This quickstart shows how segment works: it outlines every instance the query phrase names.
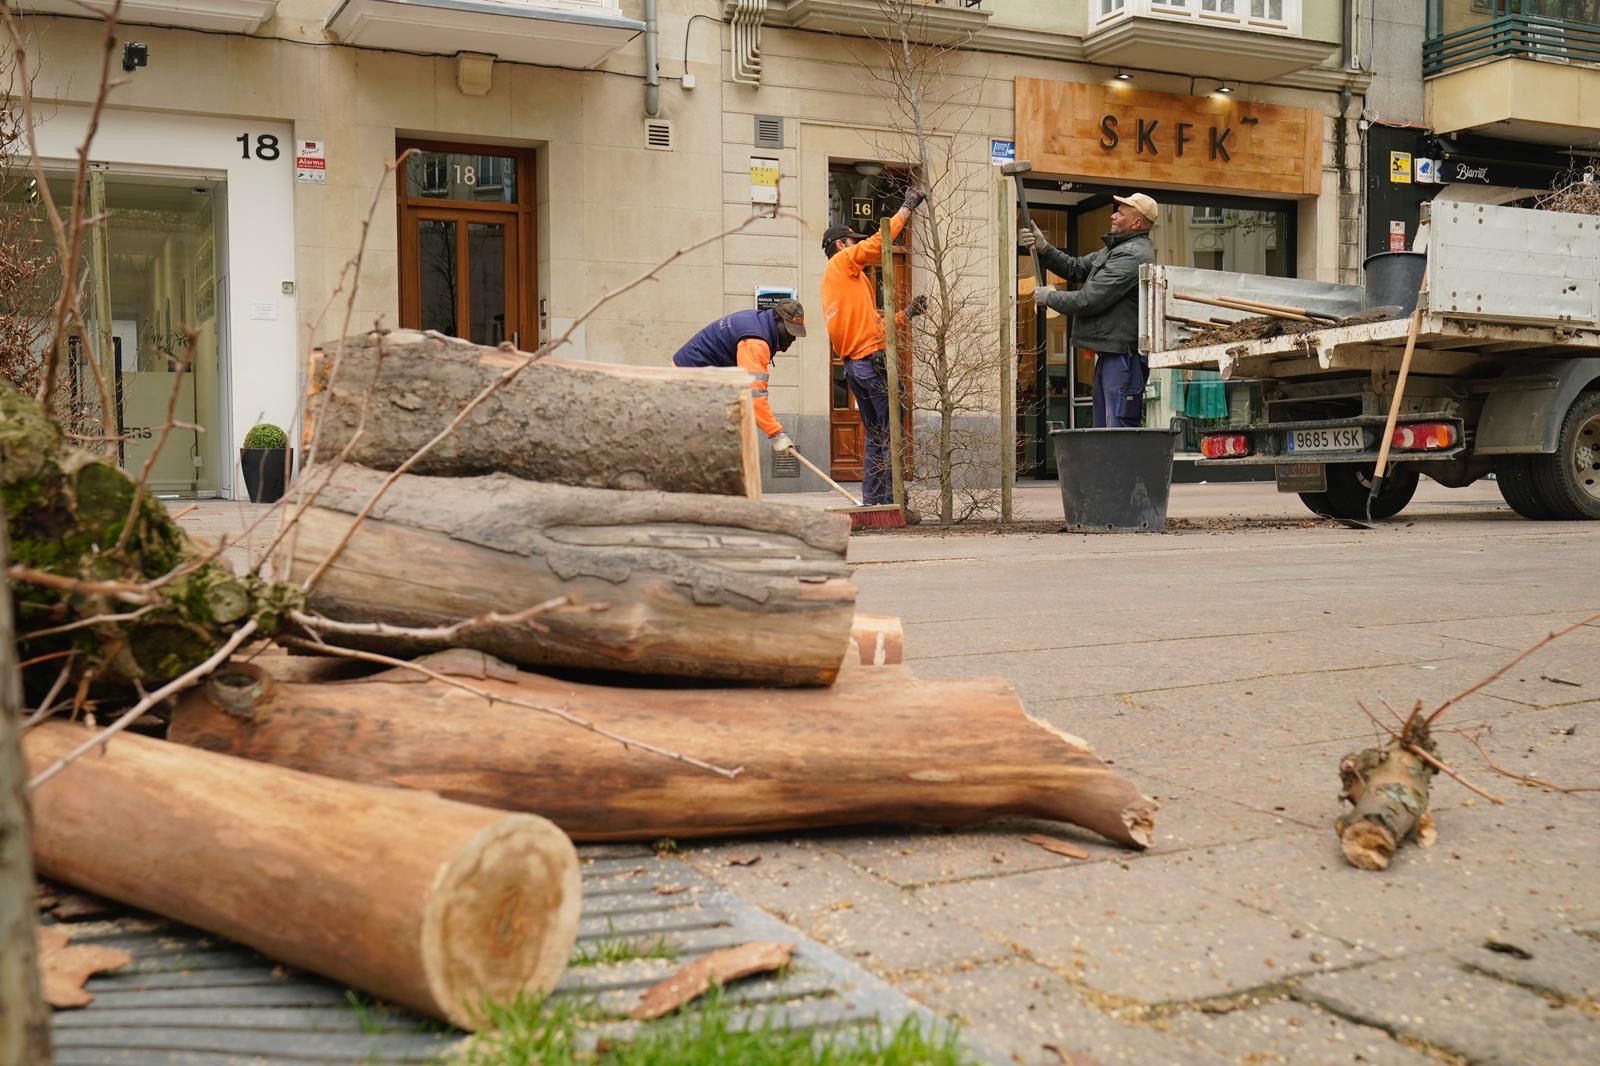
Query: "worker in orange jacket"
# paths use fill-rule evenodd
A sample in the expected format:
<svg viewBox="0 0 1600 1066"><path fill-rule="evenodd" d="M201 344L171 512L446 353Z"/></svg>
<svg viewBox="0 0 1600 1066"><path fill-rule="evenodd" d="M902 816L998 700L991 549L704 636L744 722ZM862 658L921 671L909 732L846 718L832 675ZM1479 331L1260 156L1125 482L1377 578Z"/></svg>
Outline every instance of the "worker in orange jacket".
<svg viewBox="0 0 1600 1066"><path fill-rule="evenodd" d="M769 309L737 311L713 322L699 331L674 354L673 363L680 367L737 366L756 378L752 393L755 418L760 429L768 435L774 453L781 454L793 450L794 444L772 412L768 393L771 365L777 353L788 350L795 339L806 335L804 309L800 302L793 299L782 299Z"/></svg>
<svg viewBox="0 0 1600 1066"><path fill-rule="evenodd" d="M847 384L855 399L866 437L862 490L865 505L893 503L889 458L889 420L885 355L885 326L877 304L873 283L864 270L882 261L882 233L867 236L841 224L826 229L821 246L829 259L821 284L824 316L832 348L842 360ZM890 222L891 240L898 237L924 195L912 187Z"/></svg>

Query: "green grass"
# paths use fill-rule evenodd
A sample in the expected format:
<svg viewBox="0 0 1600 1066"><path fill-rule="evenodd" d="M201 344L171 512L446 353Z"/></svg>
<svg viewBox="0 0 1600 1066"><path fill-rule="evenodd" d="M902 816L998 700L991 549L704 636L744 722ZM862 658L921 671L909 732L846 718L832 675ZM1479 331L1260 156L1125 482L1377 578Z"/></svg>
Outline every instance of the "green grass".
<svg viewBox="0 0 1600 1066"><path fill-rule="evenodd" d="M661 936L650 942L623 936L609 935L597 941L579 948L569 962L569 966L574 968L622 962L636 959L649 958L673 960L680 956L680 950Z"/></svg>
<svg viewBox="0 0 1600 1066"><path fill-rule="evenodd" d="M779 1028L771 1018L752 1028L735 1028L732 1011L715 994L673 1019L645 1026L635 1040L615 1044L602 1040L595 1050L584 1050L579 1036L585 1025L600 1020L592 1005L560 1001L552 1004L529 1001L486 1008L495 1032L478 1037L455 1062L458 1066L968 1066L973 1060L959 1046L955 1028L941 1025L931 1032L918 1018L908 1018L893 1031L871 1030L822 1035Z"/></svg>

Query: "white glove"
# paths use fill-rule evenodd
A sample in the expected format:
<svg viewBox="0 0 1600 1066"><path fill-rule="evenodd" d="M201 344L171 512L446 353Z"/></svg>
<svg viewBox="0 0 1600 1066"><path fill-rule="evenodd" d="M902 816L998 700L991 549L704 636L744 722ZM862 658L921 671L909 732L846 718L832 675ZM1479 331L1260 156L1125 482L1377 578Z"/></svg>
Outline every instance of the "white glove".
<svg viewBox="0 0 1600 1066"><path fill-rule="evenodd" d="M1030 223L1029 227L1022 230L1019 235L1019 240L1024 248L1041 251L1053 249L1036 223Z"/></svg>
<svg viewBox="0 0 1600 1066"><path fill-rule="evenodd" d="M794 450L794 445L790 437L784 432L780 431L779 433L769 438L774 454L784 454Z"/></svg>
<svg viewBox="0 0 1600 1066"><path fill-rule="evenodd" d="M1040 284L1035 287L1032 293L1033 301L1037 308L1047 307L1047 298L1050 293L1054 291L1051 286Z"/></svg>

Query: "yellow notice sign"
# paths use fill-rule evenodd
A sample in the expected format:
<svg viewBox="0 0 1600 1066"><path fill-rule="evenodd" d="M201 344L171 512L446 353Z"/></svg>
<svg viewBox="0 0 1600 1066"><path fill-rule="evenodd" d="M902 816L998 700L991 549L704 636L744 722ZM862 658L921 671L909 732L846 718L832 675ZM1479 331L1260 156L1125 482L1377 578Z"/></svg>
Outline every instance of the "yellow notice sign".
<svg viewBox="0 0 1600 1066"><path fill-rule="evenodd" d="M1389 179L1391 183L1402 184L1412 184L1412 155L1406 152L1392 151L1388 154L1390 159Z"/></svg>
<svg viewBox="0 0 1600 1066"><path fill-rule="evenodd" d="M779 183L781 172L778 158L750 156L751 203L777 204Z"/></svg>

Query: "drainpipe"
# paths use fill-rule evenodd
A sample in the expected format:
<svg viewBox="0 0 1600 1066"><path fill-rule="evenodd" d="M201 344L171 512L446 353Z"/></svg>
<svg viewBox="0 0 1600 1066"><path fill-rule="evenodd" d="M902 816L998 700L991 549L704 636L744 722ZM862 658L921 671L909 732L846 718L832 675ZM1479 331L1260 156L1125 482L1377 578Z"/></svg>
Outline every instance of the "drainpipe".
<svg viewBox="0 0 1600 1066"><path fill-rule="evenodd" d="M645 108L647 116L654 117L659 114L660 86L658 58L657 0L643 0L643 10L645 25Z"/></svg>

